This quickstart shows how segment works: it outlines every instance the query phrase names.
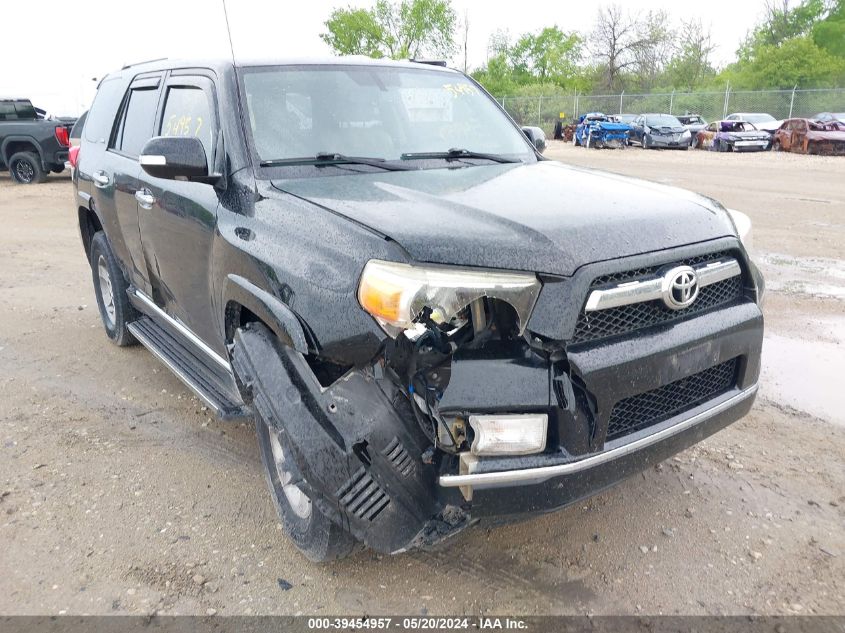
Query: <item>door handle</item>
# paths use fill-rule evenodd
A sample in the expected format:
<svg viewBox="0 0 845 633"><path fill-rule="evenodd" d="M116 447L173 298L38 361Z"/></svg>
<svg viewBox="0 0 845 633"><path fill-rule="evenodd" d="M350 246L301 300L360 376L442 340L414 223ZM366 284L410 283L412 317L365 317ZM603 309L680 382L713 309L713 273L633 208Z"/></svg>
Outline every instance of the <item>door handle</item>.
<svg viewBox="0 0 845 633"><path fill-rule="evenodd" d="M100 170L100 171L95 172L92 176L95 186L102 188L108 186L110 182L108 175L104 171Z"/></svg>
<svg viewBox="0 0 845 633"><path fill-rule="evenodd" d="M138 203L142 208L147 209L151 209L155 203L156 199L154 195L150 191L146 189L142 189L135 192L135 197Z"/></svg>

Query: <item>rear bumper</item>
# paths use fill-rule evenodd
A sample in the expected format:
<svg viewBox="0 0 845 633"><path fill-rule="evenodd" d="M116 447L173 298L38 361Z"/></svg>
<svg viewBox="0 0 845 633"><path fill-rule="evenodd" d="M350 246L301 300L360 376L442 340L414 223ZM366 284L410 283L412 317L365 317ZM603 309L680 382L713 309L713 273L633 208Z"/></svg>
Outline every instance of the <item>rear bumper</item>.
<svg viewBox="0 0 845 633"><path fill-rule="evenodd" d="M472 487L472 513L475 518L494 516L499 518L554 511L597 493L687 448L741 418L750 410L757 392L757 384L743 390L737 389L719 399L654 428L634 439L624 438L626 442L615 446L610 445L603 451L561 464L514 470L441 476L438 482L443 487Z"/></svg>

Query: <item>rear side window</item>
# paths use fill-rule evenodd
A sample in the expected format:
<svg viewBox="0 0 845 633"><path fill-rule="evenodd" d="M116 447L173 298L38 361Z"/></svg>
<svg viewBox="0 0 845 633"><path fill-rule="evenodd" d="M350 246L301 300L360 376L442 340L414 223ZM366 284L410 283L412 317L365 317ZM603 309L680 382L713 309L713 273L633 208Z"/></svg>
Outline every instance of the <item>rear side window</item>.
<svg viewBox="0 0 845 633"><path fill-rule="evenodd" d="M19 119L37 119L37 114L35 109L31 102L27 101L17 101L15 104L15 108L17 115Z"/></svg>
<svg viewBox="0 0 845 633"><path fill-rule="evenodd" d="M158 88L135 88L130 91L128 103L123 112L123 117L112 147L127 155L135 157L139 155L144 145L152 136L153 128L159 93Z"/></svg>
<svg viewBox="0 0 845 633"><path fill-rule="evenodd" d="M162 117L160 135L165 136L181 136L198 138L202 142L207 158L211 161L213 154L213 138L214 123L209 95L199 87L183 86L169 87Z"/></svg>
<svg viewBox="0 0 845 633"><path fill-rule="evenodd" d="M109 138L126 84L116 77L111 79L107 78L101 83L88 115L84 129L84 136L87 141L97 143L105 143Z"/></svg>
<svg viewBox="0 0 845 633"><path fill-rule="evenodd" d="M0 102L0 120L14 120L18 118L13 102Z"/></svg>

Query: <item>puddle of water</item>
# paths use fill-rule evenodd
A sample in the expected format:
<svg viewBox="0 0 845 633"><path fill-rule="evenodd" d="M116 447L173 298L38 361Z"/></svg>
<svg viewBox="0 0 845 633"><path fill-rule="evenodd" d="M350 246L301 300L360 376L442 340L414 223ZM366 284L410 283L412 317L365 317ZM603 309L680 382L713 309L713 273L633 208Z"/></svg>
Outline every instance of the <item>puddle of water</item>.
<svg viewBox="0 0 845 633"><path fill-rule="evenodd" d="M766 279L768 289L772 291L840 299L845 299L845 260L821 258L800 258L782 254L764 253L758 256L757 260Z"/></svg>
<svg viewBox="0 0 845 633"><path fill-rule="evenodd" d="M845 321L833 321L826 324L825 333L829 335L830 341L806 340L786 337L775 334L767 334L764 340L762 357L761 395L771 400L835 423L845 425L845 397L842 392L842 377L845 373Z"/></svg>

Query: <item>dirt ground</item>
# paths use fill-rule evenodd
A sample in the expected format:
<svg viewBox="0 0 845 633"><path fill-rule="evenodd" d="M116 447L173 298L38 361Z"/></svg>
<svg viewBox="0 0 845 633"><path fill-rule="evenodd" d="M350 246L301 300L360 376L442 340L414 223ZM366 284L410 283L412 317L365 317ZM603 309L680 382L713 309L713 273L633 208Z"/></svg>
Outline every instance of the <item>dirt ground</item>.
<svg viewBox="0 0 845 633"><path fill-rule="evenodd" d="M845 159L774 154L744 155L639 150L586 150L553 142L546 155L574 164L597 167L697 190L749 214L755 223L756 254L769 281L764 369L760 398L749 416L699 445L585 503L523 524L490 530L471 529L442 550L382 558L367 550L345 561L322 566L310 565L282 536L264 480L252 426L220 423L143 348L119 349L109 344L101 329L88 268L79 242L69 177L62 174L39 186L14 186L0 173L0 611L4 614L417 614L845 614L845 398L842 394L845 333Z"/></svg>

